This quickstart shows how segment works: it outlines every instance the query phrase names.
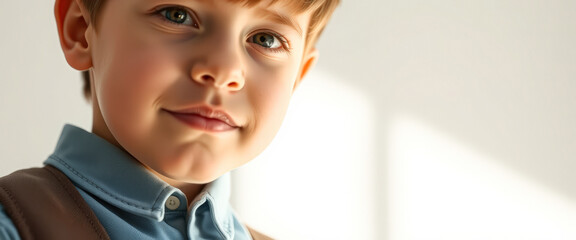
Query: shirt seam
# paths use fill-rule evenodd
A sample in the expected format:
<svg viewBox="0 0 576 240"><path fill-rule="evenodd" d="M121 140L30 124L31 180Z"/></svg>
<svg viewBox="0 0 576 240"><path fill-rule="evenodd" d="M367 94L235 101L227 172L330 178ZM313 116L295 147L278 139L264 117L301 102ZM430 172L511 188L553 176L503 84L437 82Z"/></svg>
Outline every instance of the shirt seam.
<svg viewBox="0 0 576 240"><path fill-rule="evenodd" d="M75 175L79 177L90 185L94 187L101 192L114 199L120 202L129 206L148 211L159 211L162 209L156 208L158 209L150 208L149 208L135 204L119 198L115 196L96 184L76 170L68 164L62 159L58 156L54 154L53 154L48 158L51 158L55 160L61 164Z"/></svg>

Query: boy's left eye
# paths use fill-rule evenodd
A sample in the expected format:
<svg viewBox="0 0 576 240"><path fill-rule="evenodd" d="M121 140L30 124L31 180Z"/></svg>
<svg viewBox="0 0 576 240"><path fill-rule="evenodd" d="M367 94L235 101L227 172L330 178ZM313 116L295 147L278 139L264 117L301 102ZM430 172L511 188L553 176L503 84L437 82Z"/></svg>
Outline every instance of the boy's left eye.
<svg viewBox="0 0 576 240"><path fill-rule="evenodd" d="M276 36L270 33L260 32L262 33L257 33L249 37L248 41L269 49L278 49L284 47L284 44L286 44L286 40L278 36Z"/></svg>
<svg viewBox="0 0 576 240"><path fill-rule="evenodd" d="M157 12L166 20L176 24L183 25L191 26L197 28L199 27L197 22L193 17L186 9L178 7L166 7Z"/></svg>

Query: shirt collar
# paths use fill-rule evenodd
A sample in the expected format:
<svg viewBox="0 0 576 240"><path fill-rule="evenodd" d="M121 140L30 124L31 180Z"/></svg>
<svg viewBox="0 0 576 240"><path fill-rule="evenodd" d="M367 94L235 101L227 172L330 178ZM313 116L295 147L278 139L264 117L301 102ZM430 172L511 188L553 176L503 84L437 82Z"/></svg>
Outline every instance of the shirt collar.
<svg viewBox="0 0 576 240"><path fill-rule="evenodd" d="M189 221L189 225L197 225L200 223L195 223L195 216L199 207L205 204L208 204L214 223L220 232L226 235L226 239L233 239L234 237L233 213L231 211L229 203L230 193L230 174L227 173L214 181L206 185L202 192L196 196L196 198L191 202L190 209L191 209ZM195 231L194 229L188 229L191 231ZM194 235L192 232L189 234Z"/></svg>
<svg viewBox="0 0 576 240"><path fill-rule="evenodd" d="M55 150L53 154L46 160L45 164L53 165L63 172L74 182L76 186L115 206L133 214L150 218L160 221L164 220L165 210L165 203L170 196L176 194L183 198L184 194L180 190L171 186L158 178L150 172L129 154L96 135L71 125L65 125ZM194 215L197 208L204 203L209 203L216 226L223 232L229 235L235 234L231 222L232 213L229 207L230 187L230 178L228 173L218 179L206 185L202 192L192 201L190 215Z"/></svg>

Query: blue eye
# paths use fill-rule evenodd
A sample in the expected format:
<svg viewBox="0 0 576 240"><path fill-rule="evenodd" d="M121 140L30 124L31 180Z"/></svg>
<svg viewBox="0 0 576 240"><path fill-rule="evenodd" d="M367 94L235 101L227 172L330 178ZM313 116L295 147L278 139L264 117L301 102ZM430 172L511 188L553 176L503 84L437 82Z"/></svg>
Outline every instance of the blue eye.
<svg viewBox="0 0 576 240"><path fill-rule="evenodd" d="M250 37L250 42L257 44L265 48L275 49L283 47L283 43L284 41L279 40L279 38L271 34L267 33L257 33Z"/></svg>
<svg viewBox="0 0 576 240"><path fill-rule="evenodd" d="M183 25L194 26L192 27L198 28L198 24L193 18L189 12L186 9L178 7L168 7L159 11L159 14L166 19L166 20L176 24Z"/></svg>

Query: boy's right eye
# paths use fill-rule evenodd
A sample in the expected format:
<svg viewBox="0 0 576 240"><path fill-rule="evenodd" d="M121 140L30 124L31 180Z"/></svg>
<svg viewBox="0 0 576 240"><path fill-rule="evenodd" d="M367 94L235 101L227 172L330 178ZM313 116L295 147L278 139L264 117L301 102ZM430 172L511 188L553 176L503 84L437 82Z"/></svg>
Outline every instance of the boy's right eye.
<svg viewBox="0 0 576 240"><path fill-rule="evenodd" d="M165 20L175 24L182 25L190 26L195 28L199 28L198 21L194 18L194 14L187 10L187 9L180 7L166 7L166 8L159 9L158 14L165 19Z"/></svg>

